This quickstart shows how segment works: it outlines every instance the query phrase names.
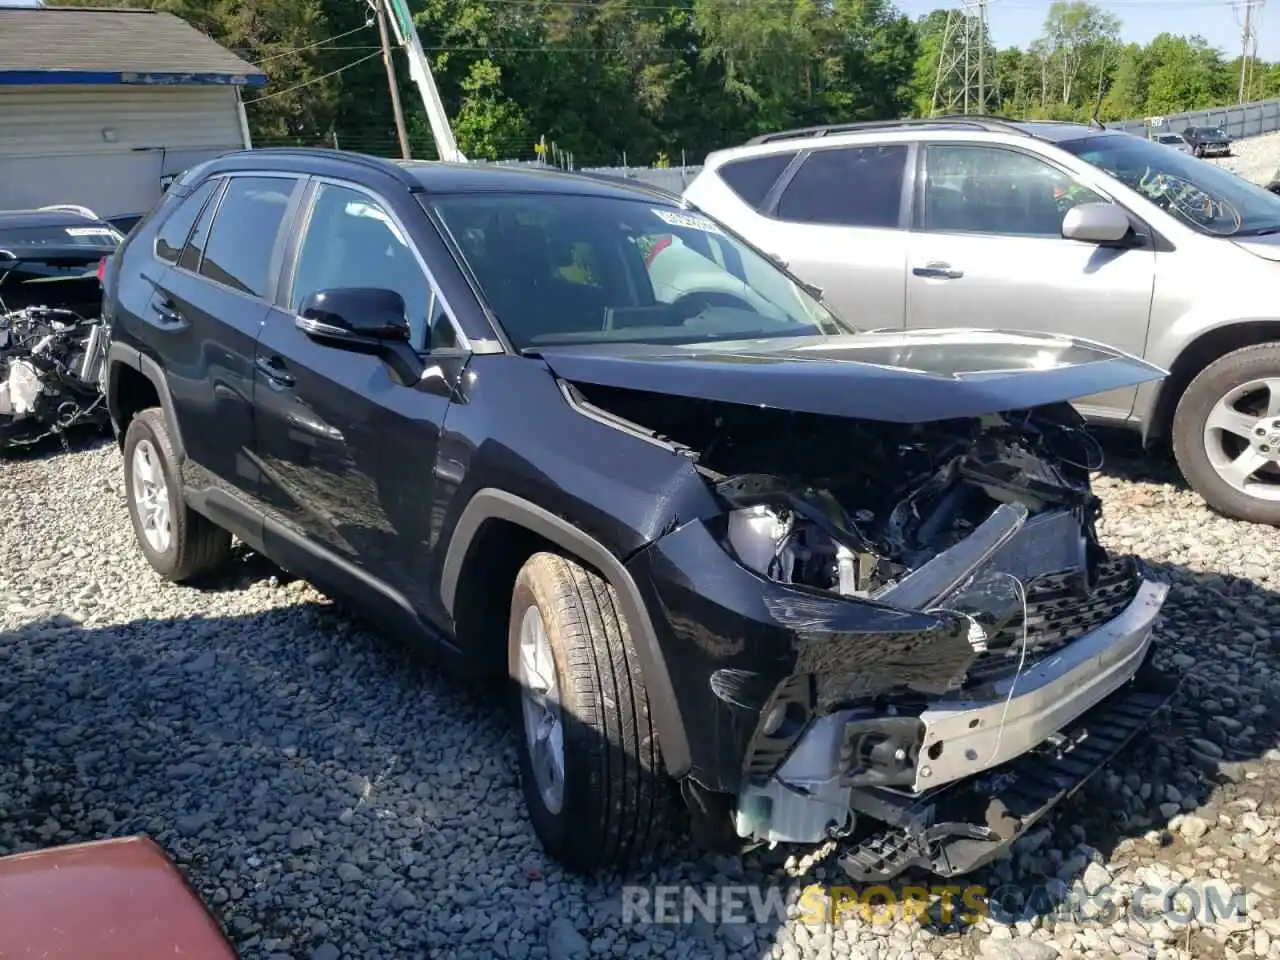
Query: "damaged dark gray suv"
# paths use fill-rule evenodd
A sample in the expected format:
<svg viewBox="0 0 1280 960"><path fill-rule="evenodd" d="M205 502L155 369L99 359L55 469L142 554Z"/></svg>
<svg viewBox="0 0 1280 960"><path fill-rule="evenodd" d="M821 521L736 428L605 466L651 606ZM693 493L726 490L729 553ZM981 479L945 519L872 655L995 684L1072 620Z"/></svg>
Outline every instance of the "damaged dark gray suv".
<svg viewBox="0 0 1280 960"><path fill-rule="evenodd" d="M233 536L463 671L510 674L524 787L534 827L547 850L576 870L619 867L651 847L680 805L688 809L694 834L715 845L838 842L842 866L855 879L889 878L912 864L953 875L985 862L1114 755L1168 697L1172 685L1149 665L1151 633L1165 590L1098 545L1088 471L1096 449L1067 400L1160 378L1160 370L1099 345L1059 337L955 331L860 335L825 309L815 294L741 240L662 193L585 176L472 165L397 163L337 152L264 150L232 154L190 170L113 257L106 270L107 392L140 549L159 573L177 582L199 578L226 560Z"/></svg>

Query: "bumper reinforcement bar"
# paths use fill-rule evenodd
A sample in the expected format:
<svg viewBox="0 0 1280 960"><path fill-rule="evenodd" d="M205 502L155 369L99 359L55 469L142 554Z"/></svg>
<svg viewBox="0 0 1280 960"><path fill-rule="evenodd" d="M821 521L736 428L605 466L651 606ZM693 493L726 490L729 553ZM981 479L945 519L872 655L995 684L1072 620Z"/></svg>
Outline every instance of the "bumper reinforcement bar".
<svg viewBox="0 0 1280 960"><path fill-rule="evenodd" d="M843 849L837 862L855 883L883 883L911 868L923 868L943 878L964 874L990 862L1059 802L1073 794L1113 758L1142 730L1177 691L1181 679L1154 669L1149 656L1130 682L1093 707L1049 742L1000 767L926 794L900 820L915 826L887 826ZM933 823L935 810L954 819Z"/></svg>

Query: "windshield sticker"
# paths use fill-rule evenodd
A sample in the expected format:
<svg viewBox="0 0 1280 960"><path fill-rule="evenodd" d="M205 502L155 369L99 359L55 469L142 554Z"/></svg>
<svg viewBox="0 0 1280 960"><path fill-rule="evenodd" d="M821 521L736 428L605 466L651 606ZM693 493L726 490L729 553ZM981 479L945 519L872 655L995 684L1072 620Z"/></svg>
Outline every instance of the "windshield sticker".
<svg viewBox="0 0 1280 960"><path fill-rule="evenodd" d="M670 226L688 228L718 235L723 233L715 223L703 217L666 210L651 208L653 213Z"/></svg>
<svg viewBox="0 0 1280 960"><path fill-rule="evenodd" d="M76 237L97 236L111 237L113 235L111 229L100 227L66 227L65 232L70 236Z"/></svg>

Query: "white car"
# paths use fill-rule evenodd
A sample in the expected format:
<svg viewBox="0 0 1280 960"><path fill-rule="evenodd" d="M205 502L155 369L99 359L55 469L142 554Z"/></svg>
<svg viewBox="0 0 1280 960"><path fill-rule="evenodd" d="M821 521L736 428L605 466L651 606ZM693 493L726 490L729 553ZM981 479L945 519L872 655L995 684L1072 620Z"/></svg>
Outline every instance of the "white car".
<svg viewBox="0 0 1280 960"><path fill-rule="evenodd" d="M1193 153L1191 146L1180 134L1174 133L1162 133L1154 135L1153 139L1160 144L1168 146L1180 152L1191 154Z"/></svg>

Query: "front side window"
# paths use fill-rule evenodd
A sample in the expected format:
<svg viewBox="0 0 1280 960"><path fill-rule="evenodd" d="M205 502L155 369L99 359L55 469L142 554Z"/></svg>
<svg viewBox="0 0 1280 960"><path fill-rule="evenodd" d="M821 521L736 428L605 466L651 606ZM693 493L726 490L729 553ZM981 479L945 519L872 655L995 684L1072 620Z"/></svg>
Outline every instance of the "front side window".
<svg viewBox="0 0 1280 960"><path fill-rule="evenodd" d="M1066 211L1082 203L1109 202L1055 167L1021 152L989 146L958 144L933 144L926 146L925 163L926 175L919 224L924 231L1035 237L1060 237Z"/></svg>
<svg viewBox="0 0 1280 960"><path fill-rule="evenodd" d="M778 218L787 221L838 226L891 229L899 225L902 190L908 150L904 144L818 149L808 156L790 181L779 200L776 213Z"/></svg>
<svg viewBox="0 0 1280 960"><path fill-rule="evenodd" d="M1195 230L1208 235L1246 237L1280 232L1280 197L1219 166L1197 159L1184 152L1162 149L1160 145L1143 139L1122 134L1100 134L1061 143L1060 147L1101 169Z"/></svg>
<svg viewBox="0 0 1280 960"><path fill-rule="evenodd" d="M815 298L768 260L722 230L713 220L680 208L637 200L575 195L527 194L469 194L436 198L430 203L489 307L517 348L592 342L680 342L849 332Z"/></svg>
<svg viewBox="0 0 1280 960"><path fill-rule="evenodd" d="M233 178L218 209L199 270L200 274L240 292L259 298L266 297L273 251L296 181L288 178L243 176Z"/></svg>
<svg viewBox="0 0 1280 960"><path fill-rule="evenodd" d="M435 316L430 313L433 303L431 286L400 228L384 208L365 193L333 184L321 184L295 269L290 304L295 311L306 296L320 290L347 287L380 288L396 292L403 298L411 331L411 343L417 350L451 345L444 340L452 337L452 329L441 308Z"/></svg>
<svg viewBox="0 0 1280 960"><path fill-rule="evenodd" d="M210 180L203 183L184 199L179 202L158 231L155 247L156 255L161 259L171 263L177 262L196 221L219 181Z"/></svg>

